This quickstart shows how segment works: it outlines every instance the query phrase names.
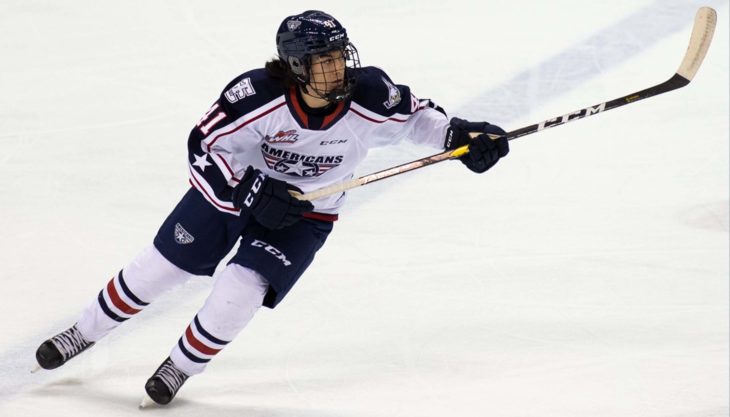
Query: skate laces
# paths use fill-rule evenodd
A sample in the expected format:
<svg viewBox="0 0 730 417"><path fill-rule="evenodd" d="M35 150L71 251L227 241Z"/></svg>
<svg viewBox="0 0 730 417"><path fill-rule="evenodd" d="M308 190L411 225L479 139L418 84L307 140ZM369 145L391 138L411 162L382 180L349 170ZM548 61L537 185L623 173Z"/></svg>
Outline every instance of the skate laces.
<svg viewBox="0 0 730 417"><path fill-rule="evenodd" d="M74 326L50 339L53 344L63 356L64 360L67 360L75 356L93 343L85 339L74 325Z"/></svg>
<svg viewBox="0 0 730 417"><path fill-rule="evenodd" d="M159 378L165 385L169 389L171 394L175 394L186 380L188 376L178 369L175 366L169 358L168 358L155 373L154 377Z"/></svg>

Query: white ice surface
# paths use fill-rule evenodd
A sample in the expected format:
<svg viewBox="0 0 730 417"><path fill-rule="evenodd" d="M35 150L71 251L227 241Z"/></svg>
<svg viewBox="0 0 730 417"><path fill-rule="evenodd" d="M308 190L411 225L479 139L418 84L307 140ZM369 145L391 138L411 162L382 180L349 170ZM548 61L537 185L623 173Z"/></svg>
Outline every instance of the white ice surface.
<svg viewBox="0 0 730 417"><path fill-rule="evenodd" d="M669 77L680 64L696 8L705 3L718 9L718 30L708 56L694 81L684 89L511 142L511 155L483 177L471 174L458 163L447 163L355 190L325 248L280 308L262 311L242 334L213 361L206 372L189 380L169 410L144 410L148 415L285 417L394 416L716 417L728 415L728 189L729 59L727 2L718 0L510 1L493 2L441 1L296 2L180 1L3 0L0 4L0 214L0 416L135 416L145 380L165 357L206 296L211 280L203 277L167 294L88 352L58 370L30 376L34 350L46 337L69 326L106 281L147 243L186 188L186 134L230 78L271 58L275 28L283 17L312 7L330 11L346 25L364 63L382 67L421 96L433 98L453 115L491 120L510 130L653 85ZM373 152L360 174L430 153L406 146Z"/></svg>

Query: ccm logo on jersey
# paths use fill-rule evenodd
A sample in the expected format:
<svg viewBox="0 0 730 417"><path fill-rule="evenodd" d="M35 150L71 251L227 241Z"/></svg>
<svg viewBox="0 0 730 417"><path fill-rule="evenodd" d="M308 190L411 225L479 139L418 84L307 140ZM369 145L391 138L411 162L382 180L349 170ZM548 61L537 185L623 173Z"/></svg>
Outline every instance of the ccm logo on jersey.
<svg viewBox="0 0 730 417"><path fill-rule="evenodd" d="M284 265L288 267L292 264L281 251L269 244L263 241L258 240L254 240L250 245L254 247L263 248L267 252L271 254L277 258L277 259L281 260Z"/></svg>
<svg viewBox="0 0 730 417"><path fill-rule="evenodd" d="M233 86L228 90L224 94L226 98L230 103L234 103L248 96L251 96L256 94L251 82L250 78L246 78Z"/></svg>
<svg viewBox="0 0 730 417"><path fill-rule="evenodd" d="M341 140L330 140L322 141L320 142L320 146L333 145L338 144L342 144L347 143L348 140L347 139Z"/></svg>
<svg viewBox="0 0 730 417"><path fill-rule="evenodd" d="M280 131L273 135L268 135L264 138L266 142L271 143L293 143L297 141L299 135L296 130L289 130L287 131Z"/></svg>

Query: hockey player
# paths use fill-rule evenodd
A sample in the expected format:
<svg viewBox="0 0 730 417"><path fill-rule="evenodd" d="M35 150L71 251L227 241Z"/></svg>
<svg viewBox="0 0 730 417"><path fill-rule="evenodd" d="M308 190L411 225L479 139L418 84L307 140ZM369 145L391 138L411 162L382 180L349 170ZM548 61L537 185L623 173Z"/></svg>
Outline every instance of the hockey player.
<svg viewBox="0 0 730 417"><path fill-rule="evenodd" d="M191 187L161 226L153 242L104 286L72 327L43 342L35 354L40 367L53 370L85 350L155 300L163 292L186 281L193 275L212 275L218 264L240 239L240 247L216 279L210 294L161 365L146 382L145 389L150 398L161 405L169 403L189 376L202 373L208 362L239 333L262 305L273 309L286 295L322 247L345 200L345 193L308 202L292 197L290 190L306 192L350 179L370 148L395 144L404 138L439 149L453 149L469 143L470 151L460 159L471 171L483 173L509 152L506 139L491 140L483 133L504 134L503 129L485 122L474 123L456 118L449 120L443 111L429 100L418 100L407 86L396 84L380 68L360 66L358 53L340 22L322 11L308 11L284 18L276 34L278 57L266 63L265 68L245 72L231 81L189 134L188 144ZM481 133L472 140L469 132Z"/></svg>

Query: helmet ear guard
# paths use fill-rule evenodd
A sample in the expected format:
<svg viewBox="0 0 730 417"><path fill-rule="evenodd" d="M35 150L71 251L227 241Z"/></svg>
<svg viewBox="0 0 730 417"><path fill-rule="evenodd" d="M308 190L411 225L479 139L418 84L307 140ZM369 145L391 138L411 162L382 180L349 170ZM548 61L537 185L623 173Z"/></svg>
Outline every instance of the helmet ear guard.
<svg viewBox="0 0 730 417"><path fill-rule="evenodd" d="M296 76L297 81L308 82L308 69L309 65L306 65L300 58L293 56L289 56L287 60L287 65L290 71Z"/></svg>

